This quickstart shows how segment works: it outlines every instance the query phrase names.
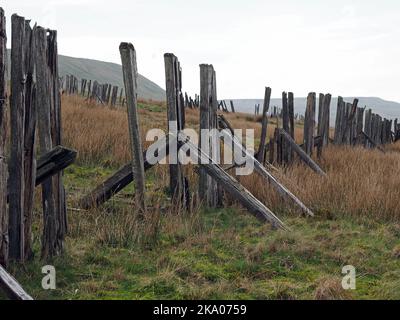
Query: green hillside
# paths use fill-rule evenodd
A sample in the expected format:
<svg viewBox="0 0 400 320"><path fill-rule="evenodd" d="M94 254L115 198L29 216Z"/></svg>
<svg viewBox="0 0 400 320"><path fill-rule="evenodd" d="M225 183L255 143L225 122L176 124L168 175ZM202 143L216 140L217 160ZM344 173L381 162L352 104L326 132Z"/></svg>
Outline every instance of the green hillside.
<svg viewBox="0 0 400 320"><path fill-rule="evenodd" d="M96 80L101 83L109 83L113 85L123 86L123 79L121 65L113 63L81 58L77 58L59 55L59 70L60 76L64 76L67 74L71 74L80 79ZM138 85L138 92L139 98L145 99L149 99L157 101L161 101L165 100L165 91L159 86L143 76L139 74ZM8 56L10 57L10 51Z"/></svg>

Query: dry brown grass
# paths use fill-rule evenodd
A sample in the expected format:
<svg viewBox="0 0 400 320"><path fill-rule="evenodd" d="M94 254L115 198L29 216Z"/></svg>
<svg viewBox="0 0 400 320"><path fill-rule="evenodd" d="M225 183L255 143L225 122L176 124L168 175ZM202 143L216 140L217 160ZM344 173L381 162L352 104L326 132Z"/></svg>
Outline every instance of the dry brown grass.
<svg viewBox="0 0 400 320"><path fill-rule="evenodd" d="M400 197L400 180L398 176L400 169L400 144L389 146L386 154L376 151L359 148L338 147L332 146L325 150L322 159L318 161L328 175L327 179L320 177L302 164L298 162L288 168L282 168L277 178L318 214L333 217L340 214L362 217L375 217L400 221L400 210L397 202ZM79 151L79 163L109 166L118 166L129 161L129 153L130 149L126 113L124 109L118 109L112 110L106 107L98 106L88 103L77 97L63 97L63 104L64 144ZM282 200L263 179L254 174L240 179L246 187L274 211L290 211L291 207L283 204ZM164 111L154 112L141 108L140 113L142 140L147 130L154 127L166 129L166 115ZM234 128L254 128L256 140L260 136L261 124L247 115L238 113L225 115ZM195 110L188 110L186 114L187 127L198 129L199 113ZM161 185L168 180L166 166L159 166L155 169ZM302 127L297 127L296 132L296 140L300 142L302 135ZM192 185L196 177L191 168L187 168ZM268 130L268 136L272 135L274 128L273 121ZM160 104L161 109L166 107Z"/></svg>

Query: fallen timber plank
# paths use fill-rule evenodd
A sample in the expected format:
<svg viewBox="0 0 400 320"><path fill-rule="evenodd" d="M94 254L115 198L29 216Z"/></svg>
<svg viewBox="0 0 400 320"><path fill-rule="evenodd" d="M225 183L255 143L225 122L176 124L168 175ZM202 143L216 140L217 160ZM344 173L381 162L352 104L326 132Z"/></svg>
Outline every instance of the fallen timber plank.
<svg viewBox="0 0 400 320"><path fill-rule="evenodd" d="M69 166L75 161L77 155L77 151L69 149L62 146L57 146L47 153L42 156L37 162L37 169L36 174L35 187L41 184L49 178L63 170Z"/></svg>
<svg viewBox="0 0 400 320"><path fill-rule="evenodd" d="M299 147L293 139L286 131L282 129L278 129L280 133L284 138L291 146L293 149L303 161L305 163L313 170L317 173L323 176L326 176L326 173L319 167L317 163L315 163L311 157L306 153L305 153L303 149Z"/></svg>
<svg viewBox="0 0 400 320"><path fill-rule="evenodd" d="M229 130L224 130L225 136L231 139L234 145L241 149L241 152L251 159L254 163L255 170L271 184L281 196L285 199L289 199L295 203L305 214L310 216L314 216L313 212L308 208L292 193L284 186L269 172L266 169L261 163L250 154L236 136L232 134ZM246 160L243 160L243 162L237 164L240 165L244 164Z"/></svg>
<svg viewBox="0 0 400 320"><path fill-rule="evenodd" d="M263 222L270 222L275 228L279 228L285 230L289 230L284 224L275 214L256 198L234 178L225 171L222 168L197 146L192 143L187 135L179 131L178 136L179 141L186 144L191 150L190 155L195 162L198 159L206 159L207 163L200 164L199 168L205 172L221 185L225 191L231 194L236 199L251 213L258 219Z"/></svg>
<svg viewBox="0 0 400 320"><path fill-rule="evenodd" d="M218 125L220 130L226 129L229 130L232 135L234 135L234 130L231 126L227 119L222 115L218 115ZM272 165L271 163L267 162L266 161L265 166L269 169L275 171L275 172L279 172L279 169ZM266 146L267 152L269 147L270 146ZM242 144L243 146L243 148L245 148L244 144ZM237 167L237 166L235 163L235 167Z"/></svg>
<svg viewBox="0 0 400 320"><path fill-rule="evenodd" d="M0 287L6 294L10 299L17 300L33 300L33 298L28 294L27 294L18 282L0 265Z"/></svg>
<svg viewBox="0 0 400 320"><path fill-rule="evenodd" d="M386 153L384 149L383 149L374 142L371 137L370 137L363 131L362 130L360 134L362 135L369 141L373 148L376 148L383 153Z"/></svg>
<svg viewBox="0 0 400 320"><path fill-rule="evenodd" d="M56 174L69 166L75 161L77 155L77 151L69 149L62 146L57 146L37 160L37 167L36 180L35 185L38 186L47 179L52 176Z"/></svg>
<svg viewBox="0 0 400 320"><path fill-rule="evenodd" d="M122 190L133 181L132 165L130 161L129 163L125 165L99 185L88 194L79 200L78 203L79 208L86 210L99 206L107 201L116 194ZM167 157L169 153L169 143L166 142L169 141L168 137L163 137L165 138L159 140L156 144L159 146L158 153L165 154ZM147 150L143 152L144 164L144 170L147 171L155 165L150 163L147 157Z"/></svg>

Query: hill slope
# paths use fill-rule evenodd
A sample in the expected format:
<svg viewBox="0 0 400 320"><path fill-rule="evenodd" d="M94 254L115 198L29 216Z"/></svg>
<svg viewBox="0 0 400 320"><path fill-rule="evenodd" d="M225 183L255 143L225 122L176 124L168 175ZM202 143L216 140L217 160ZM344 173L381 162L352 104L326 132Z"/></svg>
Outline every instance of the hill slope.
<svg viewBox="0 0 400 320"><path fill-rule="evenodd" d="M96 80L101 83L109 83L113 85L118 85L119 87L123 87L123 79L121 65L113 63L81 58L77 58L59 55L59 72L60 76L64 76L67 74L71 74L75 76L79 79L87 79ZM139 74L138 85L139 98L160 101L165 101L165 91L156 84L145 77ZM10 51L8 55L10 58Z"/></svg>

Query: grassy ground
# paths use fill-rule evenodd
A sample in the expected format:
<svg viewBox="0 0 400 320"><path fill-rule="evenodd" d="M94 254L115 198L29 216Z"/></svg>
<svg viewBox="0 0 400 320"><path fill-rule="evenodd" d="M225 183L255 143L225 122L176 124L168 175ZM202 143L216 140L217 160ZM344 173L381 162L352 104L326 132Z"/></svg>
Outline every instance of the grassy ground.
<svg viewBox="0 0 400 320"><path fill-rule="evenodd" d="M133 217L133 189L131 185L100 208L90 211L76 211L76 200L123 164L129 159L129 142L127 138L126 115L123 111L83 105L77 97L63 101L65 144L78 150L79 156L77 163L65 170L65 184L68 192L69 220L69 232L64 256L46 263L39 260L41 223L40 192L37 193L34 234L35 259L24 266L12 265L9 269L29 293L36 299L400 299L400 214L397 203L400 184L398 177L400 158L396 145L386 154L358 149L328 149L320 163L328 174L328 179L322 180L300 164L280 171L279 178L317 213L315 218L302 218L294 208L286 204L260 178L248 177L240 180L290 227L291 232L277 231L259 222L227 196L225 209L207 210L195 205L191 213L176 212L169 206L170 200L166 188L168 177L166 168L159 166L146 173L149 210L145 229ZM165 125L165 111L162 106L142 103L140 109L143 133L154 123ZM41 267L46 264L55 265L57 273L57 290L47 292L41 288ZM357 290L347 292L341 288L342 266L353 265L357 273ZM260 124L250 116L230 115L230 120L235 127L256 129L255 136L259 135ZM192 127L196 127L198 114L189 111L186 121ZM190 178L191 190L195 190L196 177L190 168L186 170Z"/></svg>

